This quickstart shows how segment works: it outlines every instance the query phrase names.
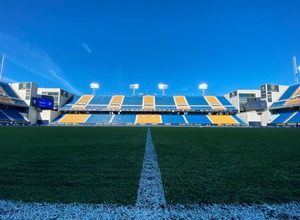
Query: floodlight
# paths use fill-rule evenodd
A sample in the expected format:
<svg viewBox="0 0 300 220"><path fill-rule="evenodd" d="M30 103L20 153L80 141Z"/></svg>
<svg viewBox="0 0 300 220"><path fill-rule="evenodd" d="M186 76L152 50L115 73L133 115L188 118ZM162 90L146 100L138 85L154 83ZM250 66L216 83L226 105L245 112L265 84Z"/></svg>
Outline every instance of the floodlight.
<svg viewBox="0 0 300 220"><path fill-rule="evenodd" d="M165 90L168 89L168 85L166 84L161 84L161 82L158 86L161 91L162 89L162 93L163 97L165 94Z"/></svg>
<svg viewBox="0 0 300 220"><path fill-rule="evenodd" d="M206 95L205 94L205 90L207 90L208 86L206 83L201 83L203 84L199 84L199 89L202 90L202 96Z"/></svg>
<svg viewBox="0 0 300 220"><path fill-rule="evenodd" d="M95 95L96 91L96 89L99 89L99 84L97 83L92 83L91 82L90 87L93 91L93 93L91 94Z"/></svg>
<svg viewBox="0 0 300 220"><path fill-rule="evenodd" d="M133 95L134 97L136 93L135 92L138 88L139 90L139 84L129 84L129 88L132 90L133 90L132 96Z"/></svg>

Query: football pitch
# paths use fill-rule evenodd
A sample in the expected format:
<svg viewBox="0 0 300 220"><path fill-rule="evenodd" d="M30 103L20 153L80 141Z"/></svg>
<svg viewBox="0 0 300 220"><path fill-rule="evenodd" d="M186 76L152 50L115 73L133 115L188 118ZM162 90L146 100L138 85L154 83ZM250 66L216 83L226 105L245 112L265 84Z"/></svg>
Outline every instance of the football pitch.
<svg viewBox="0 0 300 220"><path fill-rule="evenodd" d="M142 171L147 127L0 127L0 200L32 202L113 204L128 205L135 205L140 177ZM161 175L165 197L168 204L222 204L283 203L300 201L300 129L273 129L239 128L152 127L151 131Z"/></svg>

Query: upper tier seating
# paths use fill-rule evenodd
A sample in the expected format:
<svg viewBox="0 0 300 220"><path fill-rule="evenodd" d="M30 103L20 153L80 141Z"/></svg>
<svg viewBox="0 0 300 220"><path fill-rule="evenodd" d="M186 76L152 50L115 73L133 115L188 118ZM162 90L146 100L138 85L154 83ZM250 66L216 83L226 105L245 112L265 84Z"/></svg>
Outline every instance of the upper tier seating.
<svg viewBox="0 0 300 220"><path fill-rule="evenodd" d="M120 95L116 95L112 97L110 102L107 108L108 109L114 110L118 110L120 109L124 99L124 96Z"/></svg>
<svg viewBox="0 0 300 220"><path fill-rule="evenodd" d="M217 98L224 107L228 110L238 110L223 96L217 96Z"/></svg>
<svg viewBox="0 0 300 220"><path fill-rule="evenodd" d="M286 102L286 100L282 101L278 101L273 103L270 107L271 109L274 108L279 108L284 106Z"/></svg>
<svg viewBox="0 0 300 220"><path fill-rule="evenodd" d="M126 96L124 99L123 103L121 107L122 110L127 109L127 110L131 110L142 109L143 99L143 97L137 96Z"/></svg>
<svg viewBox="0 0 300 220"><path fill-rule="evenodd" d="M238 125L239 123L230 115L209 115L208 117L212 122L213 124L224 125Z"/></svg>
<svg viewBox="0 0 300 220"><path fill-rule="evenodd" d="M286 122L294 113L295 112L287 112L283 113L278 114L278 116L274 119L273 120L271 123L274 124L281 124Z"/></svg>
<svg viewBox="0 0 300 220"><path fill-rule="evenodd" d="M169 97L164 96L160 97L155 97L155 105L157 110L176 110L176 106L174 100L174 98L173 97Z"/></svg>
<svg viewBox="0 0 300 220"><path fill-rule="evenodd" d="M108 106L112 98L111 96L94 96L93 98L86 107L86 108L97 109L101 110L102 109L107 109Z"/></svg>
<svg viewBox="0 0 300 220"><path fill-rule="evenodd" d="M139 124L158 124L162 123L161 115L139 114L138 114L136 119L136 123Z"/></svg>
<svg viewBox="0 0 300 220"><path fill-rule="evenodd" d="M78 101L72 106L72 109L84 109L87 104L88 106L88 103L92 100L93 96L91 95L82 95Z"/></svg>
<svg viewBox="0 0 300 220"><path fill-rule="evenodd" d="M215 96L205 96L205 98L210 105L211 105L214 110L226 110L226 109L221 103Z"/></svg>
<svg viewBox="0 0 300 220"><path fill-rule="evenodd" d="M203 96L197 96L199 97L193 96L186 96L186 99L189 104L190 108L190 109L194 110L198 109L196 110L210 110L212 109L208 102L206 100Z"/></svg>
<svg viewBox="0 0 300 220"><path fill-rule="evenodd" d="M154 98L156 97L147 95L145 96L143 96L143 109L146 110L154 110L155 108L155 100Z"/></svg>
<svg viewBox="0 0 300 220"><path fill-rule="evenodd" d="M288 87L288 88L279 99L279 101L285 100L291 98L298 88L299 88L300 84L297 84L293 85Z"/></svg>
<svg viewBox="0 0 300 220"><path fill-rule="evenodd" d="M178 115L174 114L176 115L167 114L163 114L161 115L162 121L162 123L171 124L186 124L186 123L182 115Z"/></svg>
<svg viewBox="0 0 300 220"><path fill-rule="evenodd" d="M7 97L4 97L0 96L0 103L11 104L11 100Z"/></svg>
<svg viewBox="0 0 300 220"><path fill-rule="evenodd" d="M189 110L190 108L190 107L185 97L186 96L174 96L174 100L177 108L179 110Z"/></svg>
<svg viewBox="0 0 300 220"><path fill-rule="evenodd" d="M0 83L0 89L2 86L2 91L3 91L8 95L6 96L12 97L18 99L19 99L19 98L9 85L9 84L1 82Z"/></svg>
<svg viewBox="0 0 300 220"><path fill-rule="evenodd" d="M58 123L85 123L87 120L91 115L89 114L67 114L59 120Z"/></svg>
<svg viewBox="0 0 300 220"><path fill-rule="evenodd" d="M291 99L287 101L285 105L288 106L296 105L300 105L300 99Z"/></svg>

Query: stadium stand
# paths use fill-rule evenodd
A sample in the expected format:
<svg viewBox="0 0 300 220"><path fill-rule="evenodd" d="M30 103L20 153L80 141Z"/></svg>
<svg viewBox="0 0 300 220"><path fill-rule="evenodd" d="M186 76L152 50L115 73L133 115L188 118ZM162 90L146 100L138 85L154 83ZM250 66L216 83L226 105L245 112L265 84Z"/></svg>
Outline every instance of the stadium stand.
<svg viewBox="0 0 300 220"><path fill-rule="evenodd" d="M288 87L288 88L279 99L278 101L286 100L292 97L293 95L298 89L300 85L300 84L296 84L294 85Z"/></svg>
<svg viewBox="0 0 300 220"><path fill-rule="evenodd" d="M172 114L163 114L161 115L162 121L162 123L166 124L177 125L182 124L180 125L186 124L187 124L187 123L182 115Z"/></svg>
<svg viewBox="0 0 300 220"><path fill-rule="evenodd" d="M300 105L300 99L291 99L287 101L285 105L288 106L292 106L296 105L296 106Z"/></svg>
<svg viewBox="0 0 300 220"><path fill-rule="evenodd" d="M136 114L117 114L113 116L112 124L128 124L132 125L135 124L136 118Z"/></svg>
<svg viewBox="0 0 300 220"><path fill-rule="evenodd" d="M218 97L212 96L205 96L205 98L207 101L211 106L214 110L226 110L226 109L217 98Z"/></svg>
<svg viewBox="0 0 300 220"><path fill-rule="evenodd" d="M185 97L186 96L174 96L175 103L178 110L189 110L190 108L190 107Z"/></svg>
<svg viewBox="0 0 300 220"><path fill-rule="evenodd" d="M11 107L0 108L0 122L3 123L23 124L27 124L30 122L20 114L18 110Z"/></svg>
<svg viewBox="0 0 300 220"><path fill-rule="evenodd" d="M116 95L112 97L110 102L107 108L107 109L114 110L118 110L120 109L124 99L124 96L118 95Z"/></svg>
<svg viewBox="0 0 300 220"><path fill-rule="evenodd" d="M2 82L0 82L0 87L2 92L3 92L9 97L16 98L14 99L19 99L19 98L9 85L9 84Z"/></svg>
<svg viewBox="0 0 300 220"><path fill-rule="evenodd" d="M186 99L189 104L191 110L201 110L199 111L208 110L212 110L212 108L203 96L199 97L200 96L186 96Z"/></svg>
<svg viewBox="0 0 300 220"><path fill-rule="evenodd" d="M125 96L123 103L121 107L122 110L138 110L142 109L143 101L143 97L139 96Z"/></svg>
<svg viewBox="0 0 300 220"><path fill-rule="evenodd" d="M287 122L288 123L299 123L300 121L300 112L299 111L297 112L296 113L292 115L293 116L289 118Z"/></svg>
<svg viewBox="0 0 300 220"><path fill-rule="evenodd" d="M186 119L188 123L188 124L193 125L212 125L212 123L206 115L202 114L189 114L184 116Z"/></svg>
<svg viewBox="0 0 300 220"><path fill-rule="evenodd" d="M145 110L154 110L155 108L155 100L154 96L153 96L145 95L147 96L143 96L143 107L141 107Z"/></svg>
<svg viewBox="0 0 300 220"><path fill-rule="evenodd" d="M174 100L174 98L170 96L171 97L164 96L160 96L162 97L155 97L155 102L156 110L161 111L171 111L176 110L176 106Z"/></svg>
<svg viewBox="0 0 300 220"><path fill-rule="evenodd" d="M162 122L161 115L155 114L156 115L144 114L138 114L136 118L136 123L139 124L161 124Z"/></svg>
<svg viewBox="0 0 300 220"><path fill-rule="evenodd" d="M100 110L107 109L108 106L111 101L112 97L110 96L94 96L93 98L86 107L86 108L91 109Z"/></svg>
<svg viewBox="0 0 300 220"><path fill-rule="evenodd" d="M103 123L107 124L110 123L111 120L113 115L109 114L91 114L91 116L84 122L87 123L93 123L91 124Z"/></svg>
<svg viewBox="0 0 300 220"><path fill-rule="evenodd" d="M282 101L278 101L273 103L270 107L270 109L274 109L279 108L285 107L284 106L286 102L286 100Z"/></svg>
<svg viewBox="0 0 300 220"><path fill-rule="evenodd" d="M79 99L72 107L72 109L84 109L87 104L88 106L88 104L91 100L94 97L91 95L82 95Z"/></svg>
<svg viewBox="0 0 300 220"><path fill-rule="evenodd" d="M8 116L6 116L0 109L0 123L6 123L10 122L10 118L9 120Z"/></svg>
<svg viewBox="0 0 300 220"><path fill-rule="evenodd" d="M221 104L222 105L227 109L225 110L233 111L237 111L237 109L223 96L217 96L216 98L218 99Z"/></svg>
<svg viewBox="0 0 300 220"><path fill-rule="evenodd" d="M230 115L209 115L208 117L212 122L213 124L224 125L237 125L240 123L238 122Z"/></svg>
<svg viewBox="0 0 300 220"><path fill-rule="evenodd" d="M294 112L284 112L276 114L279 115L275 118L273 120L270 124L282 124L288 121L288 119L289 119L296 113Z"/></svg>
<svg viewBox="0 0 300 220"><path fill-rule="evenodd" d="M85 123L87 120L91 115L89 114L67 114L59 120L58 123L75 123L73 124L80 123Z"/></svg>
<svg viewBox="0 0 300 220"><path fill-rule="evenodd" d="M246 125L242 120L235 115L232 115L233 118L241 125Z"/></svg>

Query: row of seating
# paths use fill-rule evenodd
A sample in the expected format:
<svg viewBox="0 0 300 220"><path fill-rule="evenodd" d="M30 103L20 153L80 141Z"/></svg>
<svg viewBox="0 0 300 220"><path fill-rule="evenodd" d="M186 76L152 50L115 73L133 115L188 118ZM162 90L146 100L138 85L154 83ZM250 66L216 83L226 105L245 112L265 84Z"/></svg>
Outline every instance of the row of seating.
<svg viewBox="0 0 300 220"><path fill-rule="evenodd" d="M81 110L85 109L86 110L220 110L224 111L227 110L231 110L236 111L236 108L223 96L189 96L181 96L159 97L147 95L145 96L125 96L121 95L111 96L100 96L84 95L79 97L75 97L72 101L61 108L61 110L70 110L68 109L77 110L75 109Z"/></svg>
<svg viewBox="0 0 300 220"><path fill-rule="evenodd" d="M13 105L26 106L26 103L21 99L20 99L10 86L9 84L2 82L0 82L0 103L3 104Z"/></svg>
<svg viewBox="0 0 300 220"><path fill-rule="evenodd" d="M273 103L270 107L270 109L274 109L286 107L300 106L300 84L295 84L291 86L290 86L282 95L279 99L279 100Z"/></svg>
<svg viewBox="0 0 300 220"><path fill-rule="evenodd" d="M61 117L54 121L54 123L63 124L75 124L79 123L94 124L110 124L108 123L115 124L182 124L205 125L214 125L212 124L220 125L244 125L244 122L240 120L237 116L233 115L208 115L190 114L186 115L172 114L63 114Z"/></svg>
<svg viewBox="0 0 300 220"><path fill-rule="evenodd" d="M278 113L273 115L274 119L270 122L270 125L277 125L293 123L300 123L300 112L298 111L294 112L286 112Z"/></svg>

